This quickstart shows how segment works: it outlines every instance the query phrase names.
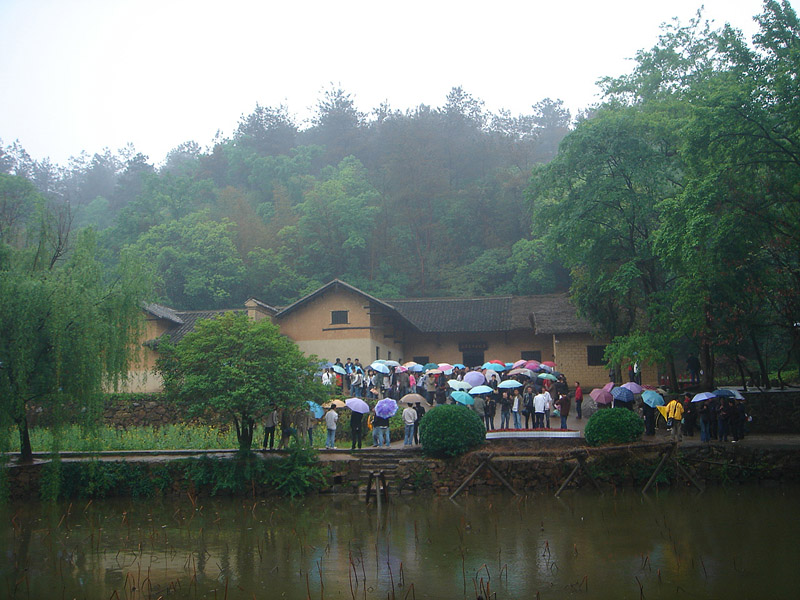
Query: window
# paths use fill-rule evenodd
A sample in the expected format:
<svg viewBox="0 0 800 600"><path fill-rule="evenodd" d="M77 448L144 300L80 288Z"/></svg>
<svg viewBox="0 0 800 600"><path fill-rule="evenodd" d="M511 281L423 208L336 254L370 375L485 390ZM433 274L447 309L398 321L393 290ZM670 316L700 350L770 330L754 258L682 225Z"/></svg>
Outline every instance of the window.
<svg viewBox="0 0 800 600"><path fill-rule="evenodd" d="M376 346L375 349L375 360L379 360L380 358L380 346Z"/></svg>
<svg viewBox="0 0 800 600"><path fill-rule="evenodd" d="M588 366L605 366L607 363L604 358L604 355L606 347L605 345L597 345L595 346L587 346Z"/></svg>
<svg viewBox="0 0 800 600"><path fill-rule="evenodd" d="M391 351L388 351L387 356L387 360L391 360L392 356Z"/></svg>
<svg viewBox="0 0 800 600"><path fill-rule="evenodd" d="M347 324L349 323L347 310L339 310L337 311L331 311L331 324L334 325Z"/></svg>
<svg viewBox="0 0 800 600"><path fill-rule="evenodd" d="M481 366L484 362L484 352L480 351L470 350L472 351L462 351L462 360L463 364L469 367Z"/></svg>
<svg viewBox="0 0 800 600"><path fill-rule="evenodd" d="M424 366L426 364L430 362L429 360L429 356L414 356L412 360L417 363Z"/></svg>
<svg viewBox="0 0 800 600"><path fill-rule="evenodd" d="M522 351L521 354L521 359L528 361L534 360L540 362L541 362L541 351Z"/></svg>

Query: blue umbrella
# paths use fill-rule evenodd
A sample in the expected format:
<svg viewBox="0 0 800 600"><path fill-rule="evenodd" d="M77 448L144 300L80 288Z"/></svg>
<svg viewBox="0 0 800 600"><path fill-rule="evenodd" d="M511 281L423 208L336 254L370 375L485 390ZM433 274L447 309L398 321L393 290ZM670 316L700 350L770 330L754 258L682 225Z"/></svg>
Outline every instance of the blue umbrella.
<svg viewBox="0 0 800 600"><path fill-rule="evenodd" d="M354 412L364 414L368 413L370 411L370 407L366 402L359 398L350 398L345 400L345 404L348 408Z"/></svg>
<svg viewBox="0 0 800 600"><path fill-rule="evenodd" d="M644 403L651 407L662 406L665 404L663 397L654 390L644 390L642 393L642 399Z"/></svg>
<svg viewBox="0 0 800 600"><path fill-rule="evenodd" d="M505 389L522 387L523 384L518 381L512 379L508 379L498 384L498 388L503 388Z"/></svg>
<svg viewBox="0 0 800 600"><path fill-rule="evenodd" d="M626 403L633 402L634 398L634 395L632 391L626 388L622 387L615 387L610 391L615 401L623 402Z"/></svg>
<svg viewBox="0 0 800 600"><path fill-rule="evenodd" d="M463 364L459 363L452 364L454 368L464 369L467 367Z"/></svg>
<svg viewBox="0 0 800 600"><path fill-rule="evenodd" d="M469 390L469 394L474 395L478 395L492 393L495 391L491 387L484 385L480 385L474 387Z"/></svg>
<svg viewBox="0 0 800 600"><path fill-rule="evenodd" d="M317 419L321 419L324 414L324 410L322 406L313 401L307 401L311 414Z"/></svg>
<svg viewBox="0 0 800 600"><path fill-rule="evenodd" d="M387 375L390 371L389 367L381 362L376 361L370 364L370 368L374 370Z"/></svg>
<svg viewBox="0 0 800 600"><path fill-rule="evenodd" d="M488 362L483 364L481 368L484 369L488 369L493 370L497 372L500 372L506 370L506 369L505 365L502 365L495 363Z"/></svg>
<svg viewBox="0 0 800 600"><path fill-rule="evenodd" d="M716 394L712 392L702 392L697 394L692 398L691 402L699 402L710 399L716 397Z"/></svg>
<svg viewBox="0 0 800 600"><path fill-rule="evenodd" d="M474 398L469 394L465 392L461 391L454 391L451 395L454 401L460 404L467 405L474 405Z"/></svg>
<svg viewBox="0 0 800 600"><path fill-rule="evenodd" d="M345 375L346 373L345 369L342 367L338 365L334 365L332 368L334 372L341 375Z"/></svg>

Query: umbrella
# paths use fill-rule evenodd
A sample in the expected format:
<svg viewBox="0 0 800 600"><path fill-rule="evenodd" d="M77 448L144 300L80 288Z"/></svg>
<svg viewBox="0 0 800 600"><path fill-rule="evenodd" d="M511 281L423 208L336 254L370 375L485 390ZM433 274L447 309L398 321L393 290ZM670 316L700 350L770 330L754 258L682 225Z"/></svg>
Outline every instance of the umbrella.
<svg viewBox="0 0 800 600"><path fill-rule="evenodd" d="M439 363L437 368L444 372L449 371L453 371L451 370L455 367L454 366L448 363Z"/></svg>
<svg viewBox="0 0 800 600"><path fill-rule="evenodd" d="M392 360L384 360L383 362L386 366L391 367L397 367L401 366L399 362Z"/></svg>
<svg viewBox="0 0 800 600"><path fill-rule="evenodd" d="M317 403L313 401L309 400L307 402L310 411L313 416L317 419L322 418L324 414L324 410L322 406Z"/></svg>
<svg viewBox="0 0 800 600"><path fill-rule="evenodd" d="M388 418L392 416L397 412L398 408L397 402L393 399L389 398L386 398L381 400L376 404L375 409L375 414L380 417L384 418Z"/></svg>
<svg viewBox="0 0 800 600"><path fill-rule="evenodd" d="M463 364L459 363L452 364L454 368L464 369L467 367Z"/></svg>
<svg viewBox="0 0 800 600"><path fill-rule="evenodd" d="M472 386L482 385L486 380L483 374L477 371L470 371L464 375L464 381L468 383Z"/></svg>
<svg viewBox="0 0 800 600"><path fill-rule="evenodd" d="M491 387L484 385L480 385L474 387L469 390L469 394L478 395L492 393L495 391Z"/></svg>
<svg viewBox="0 0 800 600"><path fill-rule="evenodd" d="M334 365L332 368L334 372L341 375L345 375L346 373L345 369L342 367L338 365Z"/></svg>
<svg viewBox="0 0 800 600"><path fill-rule="evenodd" d="M402 367L403 366L409 369L410 369L415 366L418 366L418 363L414 361L408 361L410 362L403 363Z"/></svg>
<svg viewBox="0 0 800 600"><path fill-rule="evenodd" d="M724 388L722 389L718 389L714 390L713 394L718 397L730 397L742 400L744 398L742 394L737 390L733 390Z"/></svg>
<svg viewBox="0 0 800 600"><path fill-rule="evenodd" d="M644 388L636 382L627 382L620 387L628 389L634 394L641 394Z"/></svg>
<svg viewBox="0 0 800 600"><path fill-rule="evenodd" d="M527 368L517 368L509 371L508 375L521 375L532 379L535 377L535 373L531 370Z"/></svg>
<svg viewBox="0 0 800 600"><path fill-rule="evenodd" d="M692 398L691 403L704 401L716 397L715 392L702 392L697 394Z"/></svg>
<svg viewBox="0 0 800 600"><path fill-rule="evenodd" d="M342 400L336 399L323 405L323 408L330 408L333 406L337 408L342 408L346 406L345 402L342 401Z"/></svg>
<svg viewBox="0 0 800 600"><path fill-rule="evenodd" d="M606 384L605 384L602 389L609 392L613 389L614 385L614 382L610 382Z"/></svg>
<svg viewBox="0 0 800 600"><path fill-rule="evenodd" d="M552 373L554 370L554 368L544 364L540 364L538 368L539 371L548 373Z"/></svg>
<svg viewBox="0 0 800 600"><path fill-rule="evenodd" d="M557 379L555 376L549 373L540 373L538 376L539 379L546 379L552 381L556 381Z"/></svg>
<svg viewBox="0 0 800 600"><path fill-rule="evenodd" d="M504 389L511 388L515 388L522 387L521 383L517 381L512 379L508 379L498 384L498 388L502 388Z"/></svg>
<svg viewBox="0 0 800 600"><path fill-rule="evenodd" d="M426 373L436 375L442 374L442 371L438 369L430 369L426 371Z"/></svg>
<svg viewBox="0 0 800 600"><path fill-rule="evenodd" d="M438 368L438 364L436 363L432 363L428 362L430 363L426 363L423 368L425 370L433 369L437 369Z"/></svg>
<svg viewBox="0 0 800 600"><path fill-rule="evenodd" d="M660 394L653 390L644 390L642 394L642 399L644 403L653 408L664 405L664 399Z"/></svg>
<svg viewBox="0 0 800 600"><path fill-rule="evenodd" d="M345 401L345 405L354 412L364 414L368 413L370 409L369 405L363 400L359 398L350 398Z"/></svg>
<svg viewBox="0 0 800 600"><path fill-rule="evenodd" d="M500 372L506 370L505 364L499 364L495 362L488 362L483 364L481 368L495 371Z"/></svg>
<svg viewBox="0 0 800 600"><path fill-rule="evenodd" d="M407 367L409 371L416 372L422 372L424 369L424 365L415 364L414 365Z"/></svg>
<svg viewBox="0 0 800 600"><path fill-rule="evenodd" d="M555 369L557 365L556 364L555 362L549 361L542 361L541 364L552 368Z"/></svg>
<svg viewBox="0 0 800 600"><path fill-rule="evenodd" d="M395 373L400 373L409 371L409 369L407 367L403 366L399 366L395 367Z"/></svg>
<svg viewBox="0 0 800 600"><path fill-rule="evenodd" d="M468 390L473 386L465 381L451 380L447 380L447 385L454 390Z"/></svg>
<svg viewBox="0 0 800 600"><path fill-rule="evenodd" d="M451 396L455 402L465 405L474 405L474 398L469 394L465 392L461 391L454 391Z"/></svg>
<svg viewBox="0 0 800 600"><path fill-rule="evenodd" d="M512 365L513 368L517 368L524 367L524 365L528 362L524 359L521 359L517 361Z"/></svg>
<svg viewBox="0 0 800 600"><path fill-rule="evenodd" d="M590 397L599 405L605 405L609 404L613 401L613 397L609 391L600 388L596 388L590 392Z"/></svg>
<svg viewBox="0 0 800 600"><path fill-rule="evenodd" d="M376 361L370 364L370 368L374 370L384 374L389 374L390 370L388 366L381 362Z"/></svg>
<svg viewBox="0 0 800 600"><path fill-rule="evenodd" d="M630 389L623 387L615 387L611 390L611 394L615 401L627 403L633 402L634 398L634 394Z"/></svg>
<svg viewBox="0 0 800 600"><path fill-rule="evenodd" d="M422 395L415 393L405 394L400 400L400 403L423 403L428 404L428 402Z"/></svg>
<svg viewBox="0 0 800 600"><path fill-rule="evenodd" d="M525 362L525 368L529 369L533 371L537 371L539 369L540 365L539 361L533 360Z"/></svg>

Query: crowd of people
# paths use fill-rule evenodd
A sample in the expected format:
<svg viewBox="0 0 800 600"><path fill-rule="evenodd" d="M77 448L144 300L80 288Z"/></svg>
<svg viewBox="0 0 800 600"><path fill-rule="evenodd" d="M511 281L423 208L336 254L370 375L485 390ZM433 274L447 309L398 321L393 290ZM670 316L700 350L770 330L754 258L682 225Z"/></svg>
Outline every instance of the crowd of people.
<svg viewBox="0 0 800 600"><path fill-rule="evenodd" d="M709 442L713 440L736 443L744 439L749 418L744 398L714 396L703 400L692 402L693 398L688 393L672 400L666 407L667 428L674 440L680 441L684 435L692 437L698 429L701 442ZM649 418L645 415L646 435L655 435L655 420L653 416Z"/></svg>

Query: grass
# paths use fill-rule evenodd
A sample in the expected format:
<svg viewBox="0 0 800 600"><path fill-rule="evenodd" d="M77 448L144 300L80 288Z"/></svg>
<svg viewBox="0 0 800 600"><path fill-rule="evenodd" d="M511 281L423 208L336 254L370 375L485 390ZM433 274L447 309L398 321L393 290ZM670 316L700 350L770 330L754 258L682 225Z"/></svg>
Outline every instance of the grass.
<svg viewBox="0 0 800 600"><path fill-rule="evenodd" d="M41 452L49 451L56 447L61 451L117 451L215 449L229 449L238 447L235 432L231 429L222 429L210 426L192 425L169 425L158 427L135 427L124 429L105 427L89 430L76 425L72 425L59 429L57 437L51 428L35 428L30 431L33 450Z"/></svg>

